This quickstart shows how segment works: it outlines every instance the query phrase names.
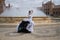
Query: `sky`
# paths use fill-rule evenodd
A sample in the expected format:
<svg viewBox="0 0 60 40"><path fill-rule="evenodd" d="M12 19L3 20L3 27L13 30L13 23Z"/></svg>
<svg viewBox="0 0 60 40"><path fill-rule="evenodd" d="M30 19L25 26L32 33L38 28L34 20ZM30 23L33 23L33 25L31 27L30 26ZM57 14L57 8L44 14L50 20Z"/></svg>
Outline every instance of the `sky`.
<svg viewBox="0 0 60 40"><path fill-rule="evenodd" d="M6 0L7 5L9 3L12 5L21 7L22 6L26 5L27 8L29 5L36 6L34 5L38 6L42 6L41 5L43 1L46 2L50 0ZM60 0L51 0L56 4L60 4Z"/></svg>

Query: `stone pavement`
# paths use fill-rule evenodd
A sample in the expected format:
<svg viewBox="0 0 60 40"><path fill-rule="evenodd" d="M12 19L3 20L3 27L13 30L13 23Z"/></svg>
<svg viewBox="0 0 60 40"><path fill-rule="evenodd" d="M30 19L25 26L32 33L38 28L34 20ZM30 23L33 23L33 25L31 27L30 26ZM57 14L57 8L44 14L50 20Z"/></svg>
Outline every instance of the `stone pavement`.
<svg viewBox="0 0 60 40"><path fill-rule="evenodd" d="M8 25L7 27L7 24L6 27L1 27L0 25L0 40L60 40L60 25L42 25L38 26L38 25L34 27L34 32L32 33L16 33L16 27L14 24L15 27L9 27L12 25ZM4 26L5 26L5 25L2 25Z"/></svg>

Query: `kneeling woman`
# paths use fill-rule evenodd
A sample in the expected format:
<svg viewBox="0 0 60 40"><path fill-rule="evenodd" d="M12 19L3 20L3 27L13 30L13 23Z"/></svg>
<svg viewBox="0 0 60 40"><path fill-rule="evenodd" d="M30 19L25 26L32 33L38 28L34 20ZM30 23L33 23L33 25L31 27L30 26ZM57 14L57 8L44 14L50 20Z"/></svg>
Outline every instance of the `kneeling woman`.
<svg viewBox="0 0 60 40"><path fill-rule="evenodd" d="M32 19L32 15L31 15L33 12L33 10L30 10L28 13L28 18L27 19L23 19L21 23L19 23L19 25L17 27L17 31L18 33L22 32L25 33L29 33L33 32L34 21L33 23Z"/></svg>

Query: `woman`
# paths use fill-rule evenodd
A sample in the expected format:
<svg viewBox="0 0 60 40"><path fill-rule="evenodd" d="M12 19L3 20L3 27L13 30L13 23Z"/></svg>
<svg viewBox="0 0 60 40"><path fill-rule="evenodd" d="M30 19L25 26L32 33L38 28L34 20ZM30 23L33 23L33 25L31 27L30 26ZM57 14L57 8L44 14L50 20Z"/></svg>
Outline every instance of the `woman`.
<svg viewBox="0 0 60 40"><path fill-rule="evenodd" d="M28 13L28 21L31 23L27 26L27 30L30 30L28 31L33 32L34 21L33 23L32 19L33 15L32 17L33 10L30 10Z"/></svg>
<svg viewBox="0 0 60 40"><path fill-rule="evenodd" d="M32 16L33 10L30 10L28 13L28 18L27 19L23 19L21 23L19 24L17 28L17 32L21 32L28 33L34 32L33 31L34 22L32 20Z"/></svg>

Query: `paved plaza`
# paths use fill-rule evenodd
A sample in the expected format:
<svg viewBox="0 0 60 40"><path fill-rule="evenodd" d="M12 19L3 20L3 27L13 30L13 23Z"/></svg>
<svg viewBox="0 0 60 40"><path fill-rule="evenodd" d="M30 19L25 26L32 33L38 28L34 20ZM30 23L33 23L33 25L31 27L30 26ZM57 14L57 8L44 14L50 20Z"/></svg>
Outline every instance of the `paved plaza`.
<svg viewBox="0 0 60 40"><path fill-rule="evenodd" d="M5 27L1 27L1 24L0 27L0 40L60 40L60 25L56 24L58 25L42 25L38 26L38 25L34 27L34 32L32 33L17 33L16 30L16 25L10 26L12 25L6 26L8 25L2 25Z"/></svg>

